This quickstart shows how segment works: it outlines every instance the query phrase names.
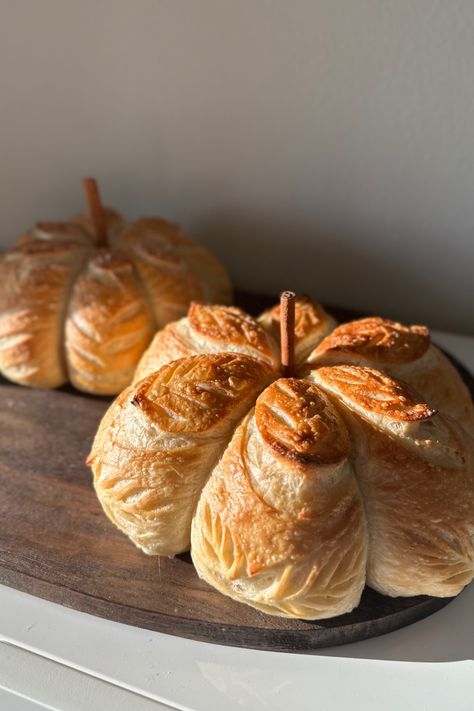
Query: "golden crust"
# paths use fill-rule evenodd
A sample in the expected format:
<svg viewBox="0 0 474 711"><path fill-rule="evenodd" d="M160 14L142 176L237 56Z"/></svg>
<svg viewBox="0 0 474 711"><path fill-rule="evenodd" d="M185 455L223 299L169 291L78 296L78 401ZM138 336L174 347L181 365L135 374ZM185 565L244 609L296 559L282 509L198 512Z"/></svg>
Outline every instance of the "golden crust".
<svg viewBox="0 0 474 711"><path fill-rule="evenodd" d="M308 358L309 365L305 372L312 368L339 364L367 366L383 370L393 377L404 381L420 393L431 407L442 411L456 419L474 436L474 405L469 392L456 369L440 351L430 343L430 334L425 326L407 326L380 318L373 317L354 321L340 326L324 339Z"/></svg>
<svg viewBox="0 0 474 711"><path fill-rule="evenodd" d="M218 347L222 350L227 350L229 343L235 349L266 361L276 367L278 357L275 345L262 328L253 318L237 307L227 307L215 306L198 303L192 303L189 309L188 316L190 327L199 340L204 339L213 343L214 347Z"/></svg>
<svg viewBox="0 0 474 711"><path fill-rule="evenodd" d="M405 381L417 391L421 393L428 403L433 407L452 417L465 427L468 433L474 438L474 404L469 391L456 368L440 350L432 345L424 356L415 363L390 368L391 375Z"/></svg>
<svg viewBox="0 0 474 711"><path fill-rule="evenodd" d="M304 466L300 459L300 441L297 435L292 457L292 438L286 442L286 453L283 457L263 435L254 415L250 413L237 429L228 447L205 487L199 501L192 525L191 554L199 575L226 595L273 615L311 619L318 619L348 612L358 604L364 584L367 541L362 503L350 466L345 461L321 466L305 457ZM308 432L313 432L312 403L316 397L325 401L325 418L340 430L340 439L348 442L344 425L325 396L309 383L307 389L298 393L306 402ZM257 402L257 409L264 402L274 402L282 383L278 381L264 391ZM311 452L317 450L320 429L316 428L313 442L305 445ZM292 401L286 414L291 419L294 410Z"/></svg>
<svg viewBox="0 0 474 711"><path fill-rule="evenodd" d="M165 364L179 358L202 353L234 352L245 354L260 359L277 369L279 360L276 345L259 324L251 317L237 307L216 306L193 303L189 310L187 318L170 324L156 334L152 342L143 355L137 367L134 378L136 382Z"/></svg>
<svg viewBox="0 0 474 711"><path fill-rule="evenodd" d="M310 378L325 389L354 409L367 415L380 415L388 419L408 422L426 419L434 415L436 411L430 407L408 386L375 369L348 365L337 366L320 368L311 372Z"/></svg>
<svg viewBox="0 0 474 711"><path fill-rule="evenodd" d="M368 584L385 595L431 595L443 597L457 594L474 577L474 442L457 423L448 416L435 413L405 386L376 371L352 366L335 366L312 371L311 378L334 399L344 415L355 445L351 459L364 500L369 532L369 559L367 573Z"/></svg>
<svg viewBox="0 0 474 711"><path fill-rule="evenodd" d="M457 595L474 577L474 444L451 419L438 414L430 420L413 424L412 429L395 437L392 431L383 432L363 420L348 424L358 442L358 450L353 462L365 505L369 534L369 557L367 571L367 583L381 593L393 596L429 595L447 597Z"/></svg>
<svg viewBox="0 0 474 711"><path fill-rule="evenodd" d="M336 325L336 323L321 306L313 301L307 296L297 296L295 303L295 362L297 366L301 366L309 354ZM280 344L280 304L262 313L258 321L273 338Z"/></svg>
<svg viewBox="0 0 474 711"><path fill-rule="evenodd" d="M428 350L430 343L430 337L429 330L424 326L417 325L408 327L396 322L376 317L370 317L343 324L339 326L321 342L308 359L310 363L331 365L343 362L351 362L351 359L360 359L376 366L411 362L421 357Z"/></svg>
<svg viewBox="0 0 474 711"><path fill-rule="evenodd" d="M156 421L162 430L169 432L198 432L210 429L228 416L229 412L239 398L246 400L255 390L255 383L260 379L268 382L272 372L270 368L256 359L239 354L223 353L214 355L195 356L191 358L180 359L162 367L158 372L147 377L138 384L132 403L142 409L151 421Z"/></svg>
<svg viewBox="0 0 474 711"><path fill-rule="evenodd" d="M130 256L144 285L159 328L185 315L190 302L194 300L226 301L230 299L230 285L225 271L218 261L202 247L191 240L177 226L157 218L149 218L139 220L131 224L125 229L120 238L120 243Z"/></svg>
<svg viewBox="0 0 474 711"><path fill-rule="evenodd" d="M310 382L293 378L287 379L281 378L262 393L257 401L255 411L255 422L262 440L273 449L276 454L292 459L295 463L306 464L334 464L348 457L350 447L346 429L341 424L340 418L332 407L328 406L327 397Z"/></svg>
<svg viewBox="0 0 474 711"><path fill-rule="evenodd" d="M110 407L99 428L88 461L93 471L96 492L107 516L147 554L175 555L189 547L191 518L202 487L225 447L237 423L248 410L258 394L271 381L272 373L266 364L241 355L221 354L209 356L196 356L169 364L137 385L127 388Z"/></svg>
<svg viewBox="0 0 474 711"><path fill-rule="evenodd" d="M23 246L32 243L43 243L49 245L54 249L55 245L64 241L88 247L94 247L94 241L92 236L85 231L79 224L62 222L45 222L37 224L34 228L29 230L19 237L17 241L17 246Z"/></svg>
<svg viewBox="0 0 474 711"><path fill-rule="evenodd" d="M102 250L95 253L88 262L86 268L77 278L72 291L65 327L65 347L69 378L76 387L85 391L104 394L114 394L130 383L137 363L152 336L154 329L154 320L140 284L135 275L132 264L124 254Z"/></svg>
<svg viewBox="0 0 474 711"><path fill-rule="evenodd" d="M63 239L52 242L27 242L4 255L0 261L0 372L9 379L23 385L49 388L61 386L67 379L62 349L63 326L68 297L74 278L80 269L88 251L72 240Z"/></svg>

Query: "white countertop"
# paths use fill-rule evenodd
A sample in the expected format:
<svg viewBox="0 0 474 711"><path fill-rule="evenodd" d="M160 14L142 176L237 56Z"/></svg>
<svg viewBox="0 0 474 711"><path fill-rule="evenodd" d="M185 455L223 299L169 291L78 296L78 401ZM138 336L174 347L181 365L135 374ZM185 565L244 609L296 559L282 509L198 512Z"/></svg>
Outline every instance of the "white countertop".
<svg viewBox="0 0 474 711"><path fill-rule="evenodd" d="M327 711L349 708L353 711L442 711L472 711L474 705L474 585L470 585L454 602L425 620L384 636L307 655L265 652L220 646L192 641L118 624L82 613L0 586L0 711L28 711L45 707L62 711L102 710L108 706L115 711L137 711L166 708L205 711L212 709L263 711L307 711L317 708ZM474 338L437 333L433 338L474 371Z"/></svg>

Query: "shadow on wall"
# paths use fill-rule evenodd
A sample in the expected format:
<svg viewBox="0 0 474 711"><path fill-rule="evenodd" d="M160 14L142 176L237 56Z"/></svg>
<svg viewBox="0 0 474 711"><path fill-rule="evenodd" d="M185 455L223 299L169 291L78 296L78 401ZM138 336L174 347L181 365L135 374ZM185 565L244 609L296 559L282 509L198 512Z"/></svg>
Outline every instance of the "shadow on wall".
<svg viewBox="0 0 474 711"><path fill-rule="evenodd" d="M376 236L368 248L367 231L363 241L355 229L336 232L325 228L323 224L276 219L271 216L244 213L236 209L222 210L194 225L192 235L211 248L226 263L237 289L276 295L284 289L292 289L300 293L306 293L323 303L357 310L411 323L422 322L433 328L474 334L470 304L466 304L466 292L461 288L455 289L439 285L444 282L440 277L446 264L445 247L437 254L436 245L432 246L427 262L421 265L412 258L409 248L402 249L393 239L389 242ZM437 265L435 278L429 264ZM446 277L444 284L450 284Z"/></svg>

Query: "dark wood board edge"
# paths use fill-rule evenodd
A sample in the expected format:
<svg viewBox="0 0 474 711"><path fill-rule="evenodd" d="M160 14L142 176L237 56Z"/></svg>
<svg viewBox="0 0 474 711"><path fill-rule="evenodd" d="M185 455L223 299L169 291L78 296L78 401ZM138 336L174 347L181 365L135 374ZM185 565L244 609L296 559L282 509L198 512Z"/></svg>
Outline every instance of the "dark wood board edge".
<svg viewBox="0 0 474 711"><path fill-rule="evenodd" d="M376 619L347 624L337 628L338 634L336 642L333 628L319 627L305 630L277 629L259 629L234 625L221 625L171 616L116 603L80 592L74 589L21 573L4 565L0 565L0 583L42 599L82 612L124 624L197 641L229 646L242 647L266 651L283 652L310 653L316 650L360 641L389 633L423 619L443 608L455 598L428 598L413 606Z"/></svg>

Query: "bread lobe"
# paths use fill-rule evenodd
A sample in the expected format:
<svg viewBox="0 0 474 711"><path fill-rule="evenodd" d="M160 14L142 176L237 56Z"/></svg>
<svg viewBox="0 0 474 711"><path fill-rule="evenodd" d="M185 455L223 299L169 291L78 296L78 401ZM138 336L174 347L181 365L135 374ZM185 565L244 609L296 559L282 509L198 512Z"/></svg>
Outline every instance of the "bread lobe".
<svg viewBox="0 0 474 711"><path fill-rule="evenodd" d="M203 353L214 353L227 352L242 353L262 360L276 369L279 364L277 348L273 340L255 320L240 309L233 307L192 303L186 318L170 324L156 334L152 342L143 355L137 367L134 378L135 382L175 359Z"/></svg>
<svg viewBox="0 0 474 711"><path fill-rule="evenodd" d="M174 555L189 548L191 518L203 485L226 445L237 423L253 404L257 395L272 380L273 374L270 368L260 361L238 354L221 354L192 357L176 361L125 390L110 407L103 419L96 436L88 462L94 472L94 485L99 499L108 517L147 554Z"/></svg>
<svg viewBox="0 0 474 711"><path fill-rule="evenodd" d="M273 615L311 619L320 619L349 611L358 604L365 580L366 534L361 498L351 468L343 454L349 442L343 423L325 395L314 386L281 379L269 386L257 400L256 408L242 421L204 488L193 520L191 554L199 575L227 595ZM326 429L313 423L315 417L322 417L324 422L336 429L343 446L337 463L326 448ZM275 437L284 443L284 448L275 447L275 438L268 439L267 407L282 408L278 413L282 425ZM308 432L302 440L300 423L294 423L295 399L304 405L302 418L307 420ZM314 413L314 402L324 400L325 412Z"/></svg>
<svg viewBox="0 0 474 711"><path fill-rule="evenodd" d="M154 320L141 286L135 275L132 263L121 252L97 251L92 255L83 271L76 280L70 298L65 330L65 348L70 382L81 390L104 394L113 394L127 386L131 381L137 362L150 340L154 330Z"/></svg>
<svg viewBox="0 0 474 711"><path fill-rule="evenodd" d="M88 253L87 247L64 237L53 242L25 240L23 244L0 258L0 363L0 372L13 382L36 387L54 388L66 383L67 376L63 353L63 328L69 294L75 279Z"/></svg>
<svg viewBox="0 0 474 711"><path fill-rule="evenodd" d="M354 447L350 458L363 496L369 534L368 584L383 594L394 596L428 595L447 597L458 594L474 577L474 440L449 416L432 411L409 387L371 369L352 366L333 366L312 371L311 377L334 401L344 414ZM382 380L383 386L379 391L376 384Z"/></svg>

